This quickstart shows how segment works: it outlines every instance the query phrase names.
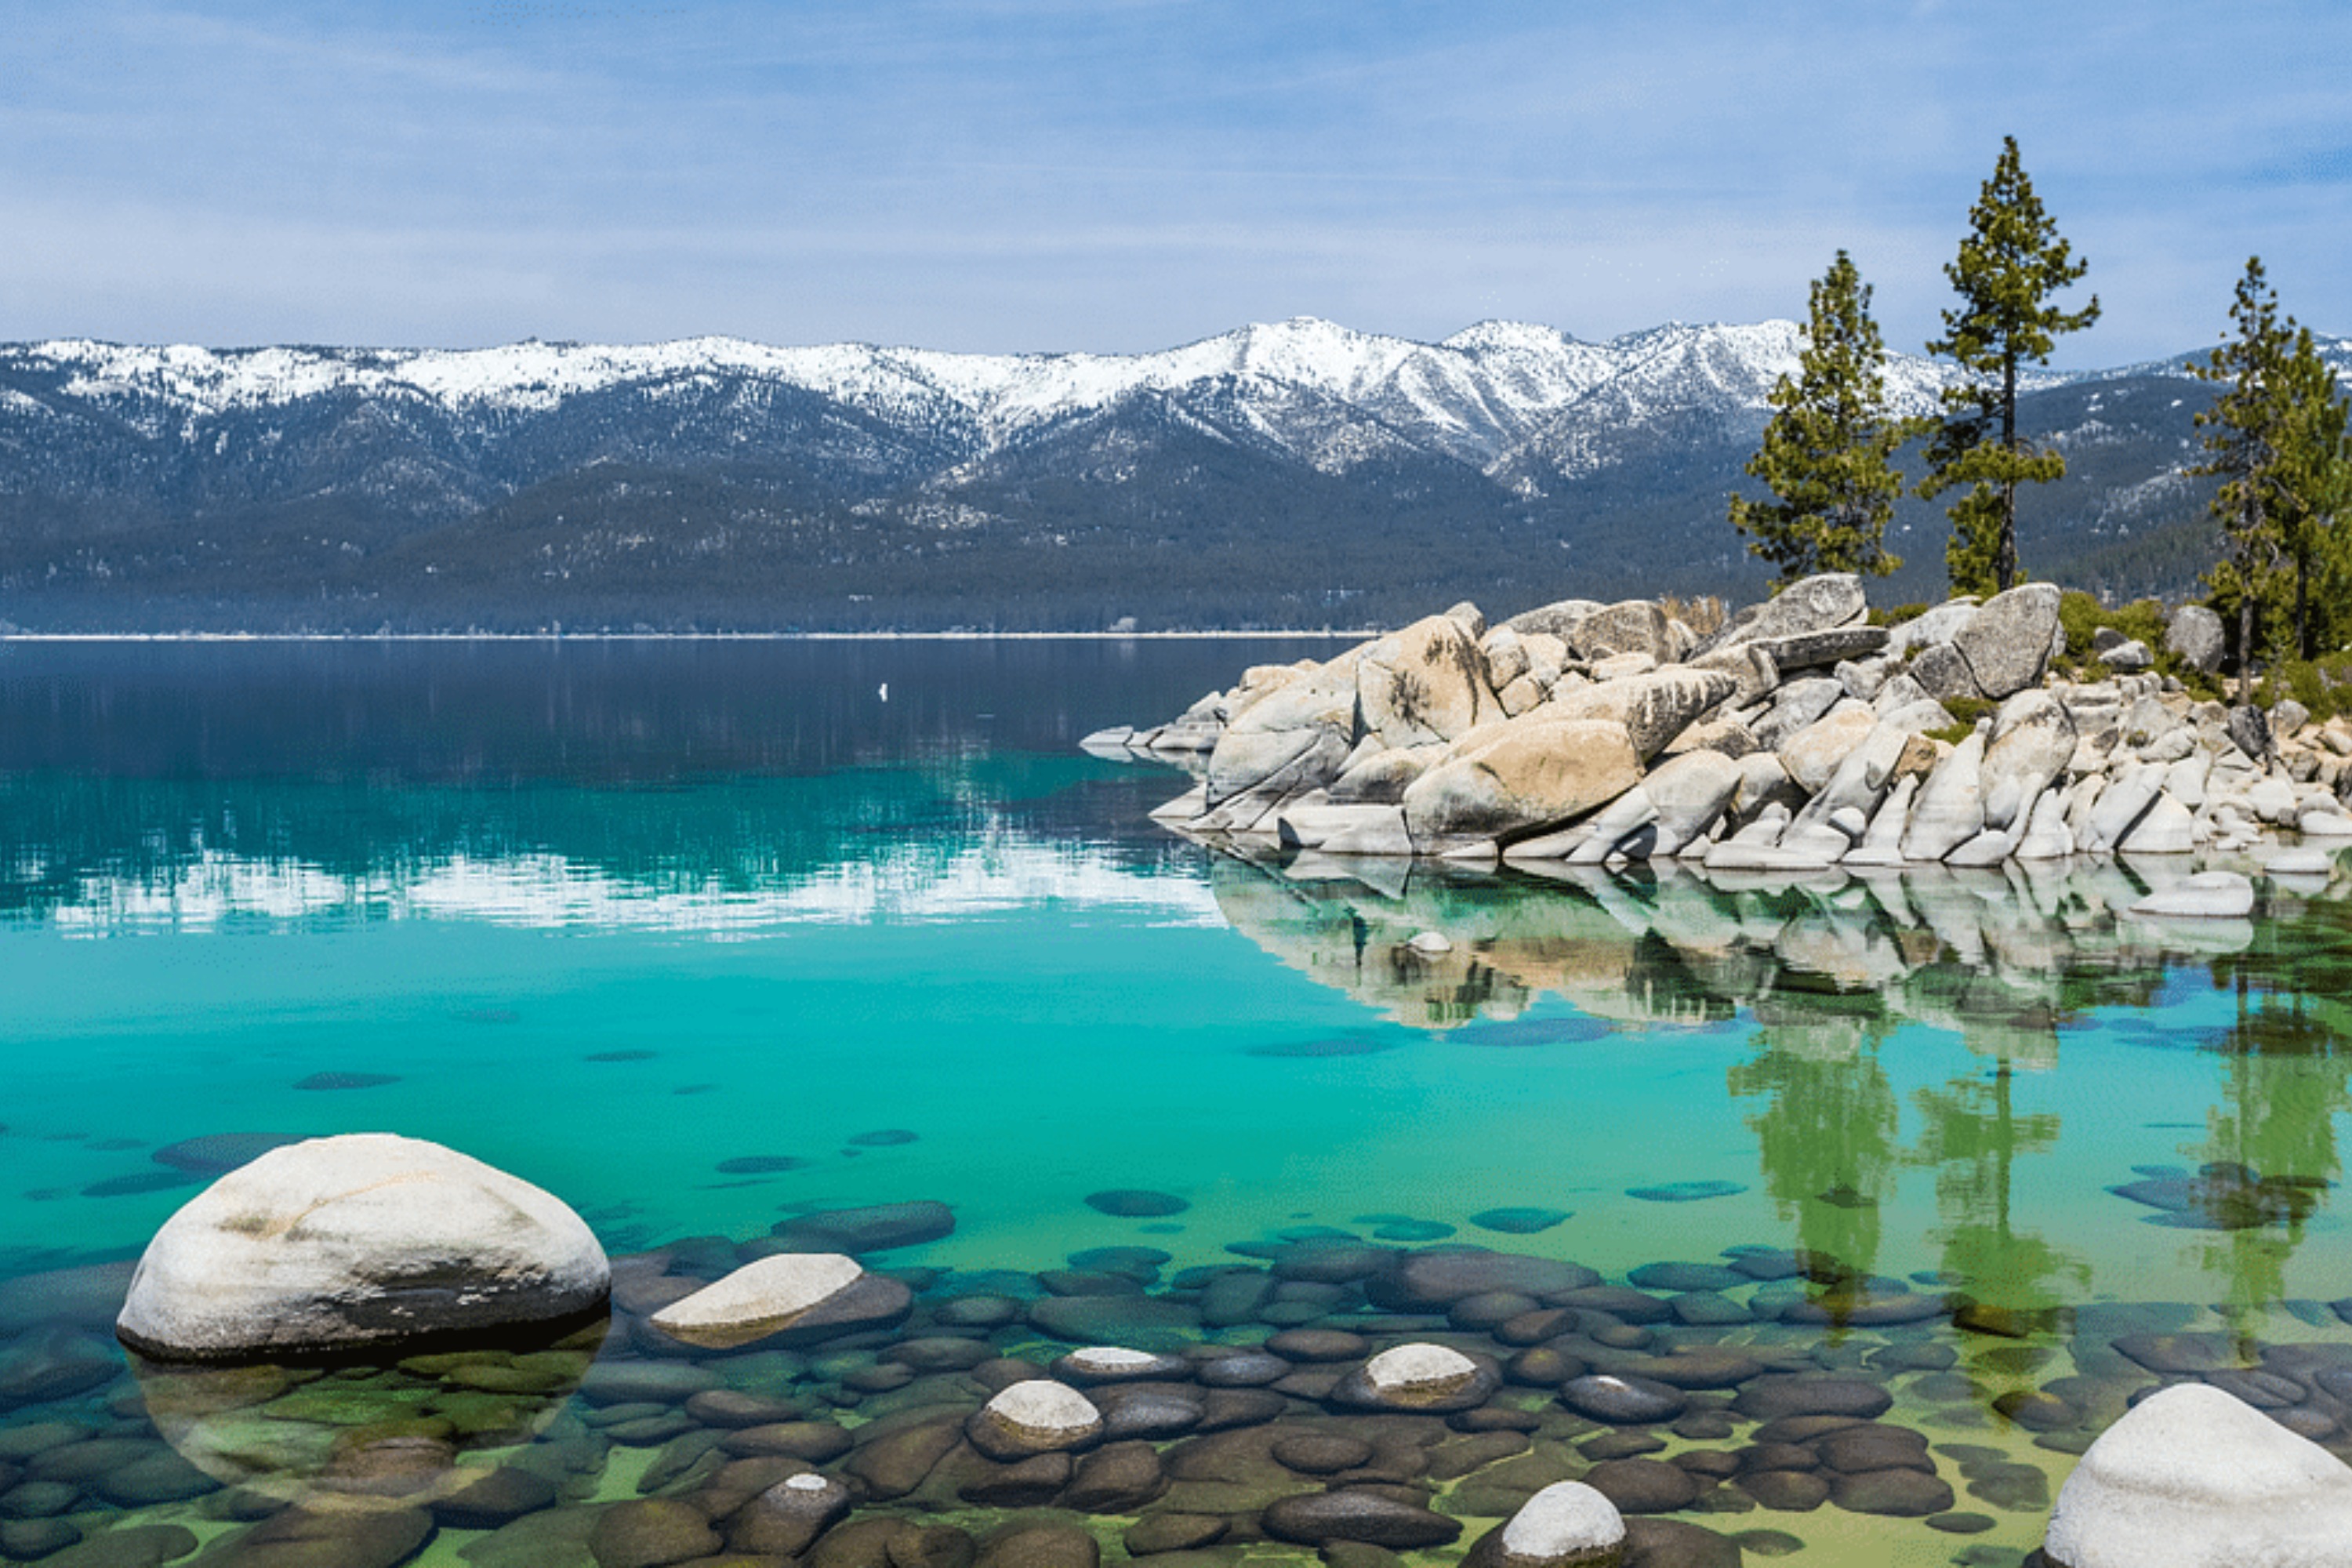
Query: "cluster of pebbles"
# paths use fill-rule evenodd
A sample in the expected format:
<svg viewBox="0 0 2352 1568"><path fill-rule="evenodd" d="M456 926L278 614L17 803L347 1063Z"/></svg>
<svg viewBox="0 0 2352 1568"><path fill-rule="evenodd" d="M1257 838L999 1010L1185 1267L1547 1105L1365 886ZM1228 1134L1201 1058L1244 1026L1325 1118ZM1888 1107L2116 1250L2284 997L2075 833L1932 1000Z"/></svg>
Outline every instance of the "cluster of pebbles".
<svg viewBox="0 0 2352 1568"><path fill-rule="evenodd" d="M1941 1560L1993 1568L2021 1563L2053 1500L2052 1479L2136 1401L2172 1383L2219 1389L2341 1453L2352 1445L2352 1304L2300 1304L2316 1325L2305 1342L2253 1346L2189 1307L2089 1305L2067 1313L2004 1311L1926 1281L1865 1277L1822 1258L1745 1247L1712 1261L1653 1263L1614 1281L1570 1261L1465 1247L1405 1247L1325 1233L1234 1243L1228 1262L1184 1268L1147 1246L1098 1247L1042 1273L844 1266L843 1258L708 1237L614 1260L611 1319L551 1341L423 1355L383 1366L115 1367L0 1420L0 1555L78 1568L149 1568L202 1552L205 1568L394 1568L435 1539L474 1568L1058 1568L1149 1557L1164 1568L1317 1561L1344 1568L1445 1562L1721 1568L1806 1552L1807 1519L1874 1515L1872 1541L1942 1532ZM816 1282L786 1328L714 1350L704 1331L725 1311L685 1310L746 1266ZM1580 1480L1624 1521L1615 1554L1528 1554L1547 1520L1589 1516L1601 1505L1545 1490ZM945 1205L908 1205L799 1218L803 1234L855 1243L936 1232ZM1125 1192L1118 1205L1150 1211L1154 1194Z"/></svg>

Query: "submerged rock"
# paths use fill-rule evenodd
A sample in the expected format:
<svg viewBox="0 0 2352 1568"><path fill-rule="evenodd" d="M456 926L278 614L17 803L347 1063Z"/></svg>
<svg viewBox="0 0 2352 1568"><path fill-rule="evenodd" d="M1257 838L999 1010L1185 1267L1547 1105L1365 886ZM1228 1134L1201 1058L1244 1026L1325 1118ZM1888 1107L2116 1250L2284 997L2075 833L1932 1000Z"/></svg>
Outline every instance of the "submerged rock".
<svg viewBox="0 0 2352 1568"><path fill-rule="evenodd" d="M1033 1379L1014 1384L996 1394L965 1426L965 1435L980 1452L1009 1463L1035 1455L1083 1447L1101 1436L1105 1426L1101 1411L1077 1390L1051 1380Z"/></svg>
<svg viewBox="0 0 2352 1568"><path fill-rule="evenodd" d="M834 1251L859 1255L938 1240L954 1232L953 1213L944 1202L920 1201L821 1211L794 1215L772 1226L773 1234L793 1245L814 1251Z"/></svg>
<svg viewBox="0 0 2352 1568"><path fill-rule="evenodd" d="M1463 1568L1616 1568L1623 1560L1627 1521L1605 1494L1580 1481L1559 1481L1548 1486L1529 1499L1512 1517L1480 1539L1464 1559Z"/></svg>
<svg viewBox="0 0 2352 1568"><path fill-rule="evenodd" d="M1483 1403L1501 1385L1500 1369L1491 1359L1468 1355L1446 1346L1420 1342L1399 1345L1378 1354L1338 1383L1330 1395L1335 1402L1362 1407L1440 1413L1467 1409Z"/></svg>
<svg viewBox="0 0 2352 1568"><path fill-rule="evenodd" d="M116 1327L124 1342L155 1358L228 1360L350 1350L436 1334L481 1331L570 1317L602 1306L610 1289L610 1264L585 1223L557 1198L519 1179L438 1144L385 1134L357 1134L303 1142L268 1152L224 1176L174 1214L147 1247Z"/></svg>
<svg viewBox="0 0 2352 1568"><path fill-rule="evenodd" d="M902 1282L869 1273L845 1254L786 1254L763 1258L651 1314L652 1325L675 1338L708 1348L728 1348L783 1333L810 1337L903 1320L911 1307L911 1292Z"/></svg>

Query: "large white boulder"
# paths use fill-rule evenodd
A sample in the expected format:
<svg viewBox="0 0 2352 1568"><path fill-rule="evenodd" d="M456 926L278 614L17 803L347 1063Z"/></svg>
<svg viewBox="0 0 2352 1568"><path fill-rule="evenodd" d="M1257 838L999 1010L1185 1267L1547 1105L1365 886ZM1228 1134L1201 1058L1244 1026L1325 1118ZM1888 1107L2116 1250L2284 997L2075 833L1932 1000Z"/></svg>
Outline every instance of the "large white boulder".
<svg viewBox="0 0 2352 1568"><path fill-rule="evenodd" d="M1906 861L1941 861L1958 847L1975 837L1984 828L1980 773L1987 740L1981 729L1965 739L1928 774L1912 807L1900 848Z"/></svg>
<svg viewBox="0 0 2352 1568"><path fill-rule="evenodd" d="M610 1290L610 1265L592 1232L568 1205L538 1187L457 1152L425 1141L374 1132L310 1140L270 1151L216 1181L166 1221L142 1255L117 1323L118 1335L135 1350L161 1359L231 1360L331 1352L563 1319L599 1307Z"/></svg>
<svg viewBox="0 0 2352 1568"><path fill-rule="evenodd" d="M1416 849L1468 837L1514 837L1568 822L1632 789L1643 777L1642 764L1623 725L1603 721L1550 720L1540 710L1526 718L1490 728L1469 740L1455 754L1423 773L1402 793L1407 826Z"/></svg>
<svg viewBox="0 0 2352 1568"><path fill-rule="evenodd" d="M2065 708L2046 690L2033 688L2012 696L2000 708L1980 769L1984 826L1994 830L2023 829L2027 812L2036 798L2059 777L2073 754L2077 740L2076 726Z"/></svg>
<svg viewBox="0 0 2352 1568"><path fill-rule="evenodd" d="M2352 1561L2352 1468L2230 1394L2207 1384L2183 1384L2159 1391L2128 1412L2091 1446L2064 1483L2048 1527L2043 1552L2057 1568L2338 1568Z"/></svg>
<svg viewBox="0 0 2352 1568"><path fill-rule="evenodd" d="M1487 659L1460 621L1446 616L1427 617L1370 646L1355 664L1357 711L1362 730L1395 748L1454 741L1477 726L1504 717L1500 706L1487 681Z"/></svg>
<svg viewBox="0 0 2352 1568"><path fill-rule="evenodd" d="M1979 689L1998 701L2041 681L2060 641L2060 591L2053 584L2035 583L2014 587L1989 600L1953 635L1952 645L1964 657Z"/></svg>
<svg viewBox="0 0 2352 1568"><path fill-rule="evenodd" d="M1735 677L1719 671L1676 666L1597 683L1556 697L1538 712L1546 719L1609 721L1624 726L1639 757L1645 763L1662 752L1701 714L1732 696L1738 686Z"/></svg>

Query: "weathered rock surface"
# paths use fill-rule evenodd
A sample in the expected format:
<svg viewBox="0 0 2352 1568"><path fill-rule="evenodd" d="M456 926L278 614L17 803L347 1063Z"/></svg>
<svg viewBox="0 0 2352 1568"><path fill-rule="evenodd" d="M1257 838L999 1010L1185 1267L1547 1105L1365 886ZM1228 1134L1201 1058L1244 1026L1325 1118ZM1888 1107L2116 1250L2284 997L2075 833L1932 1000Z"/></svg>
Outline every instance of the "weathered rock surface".
<svg viewBox="0 0 2352 1568"><path fill-rule="evenodd" d="M2061 1489L2042 1550L2057 1568L2336 1568L2352 1560L2352 1468L2227 1393L2198 1383L2164 1388L2120 1417L2086 1451Z"/></svg>
<svg viewBox="0 0 2352 1568"><path fill-rule="evenodd" d="M1953 637L1952 645L1966 659L1978 687L1990 699L2000 700L2040 681L2047 669L2061 635L2059 618L2061 592L2053 584L2026 584L1989 599Z"/></svg>
<svg viewBox="0 0 2352 1568"><path fill-rule="evenodd" d="M1581 619L1571 633L1563 634L1572 652L1588 662L1596 662L1612 657L1630 653L1643 654L1661 665L1673 662L1680 654L1671 625L1662 607L1653 601L1634 600L1610 605Z"/></svg>
<svg viewBox="0 0 2352 1568"><path fill-rule="evenodd" d="M2173 612L2167 625L2165 647L2189 667L2208 675L2219 670L2226 647L2225 629L2219 615L2203 605L2188 605Z"/></svg>
<svg viewBox="0 0 2352 1568"><path fill-rule="evenodd" d="M1479 724L1503 717L1497 700L1488 684L1486 657L1459 620L1441 615L1424 619L1367 647L1356 665L1356 691L1360 729L1394 748L1454 741Z"/></svg>
<svg viewBox="0 0 2352 1568"><path fill-rule="evenodd" d="M1986 743L1982 731L1967 737L1927 778L1914 800L1901 846L1902 856L1908 861L1939 861L1982 831L1984 826L1981 767Z"/></svg>
<svg viewBox="0 0 2352 1568"><path fill-rule="evenodd" d="M1604 721L1545 719L1539 713L1499 727L1415 780L1402 798L1407 827L1416 847L1469 837L1495 838L1524 834L1568 821L1616 797L1641 781L1641 761L1623 725Z"/></svg>
<svg viewBox="0 0 2352 1568"><path fill-rule="evenodd" d="M2038 689L2017 693L2000 707L1980 765L1981 816L1984 827L1998 831L2022 826L2024 816L2037 797L2057 779L2074 752L2077 738L2075 724L2064 707L2048 692Z"/></svg>
<svg viewBox="0 0 2352 1568"><path fill-rule="evenodd" d="M116 1326L126 1344L158 1359L228 1360L353 1349L432 1335L474 1332L571 1317L601 1307L611 1286L608 1259L585 1224L562 1202L530 1184L437 1144L386 1134L351 1134L275 1148L222 1177L176 1213L148 1245Z"/></svg>
<svg viewBox="0 0 2352 1568"><path fill-rule="evenodd" d="M1536 713L1540 719L1565 721L1595 720L1612 721L1623 727L1640 761L1647 764L1702 713L1733 695L1739 684L1733 676L1718 671L1673 666L1646 674L1588 686L1554 700Z"/></svg>

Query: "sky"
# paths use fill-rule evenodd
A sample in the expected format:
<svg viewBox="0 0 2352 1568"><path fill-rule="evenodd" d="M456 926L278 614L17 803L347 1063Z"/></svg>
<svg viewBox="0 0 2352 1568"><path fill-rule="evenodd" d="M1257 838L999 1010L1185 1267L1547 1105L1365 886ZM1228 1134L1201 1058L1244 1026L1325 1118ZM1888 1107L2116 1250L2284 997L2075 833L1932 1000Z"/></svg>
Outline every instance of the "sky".
<svg viewBox="0 0 2352 1568"><path fill-rule="evenodd" d="M1855 257L1891 348L1918 352L1952 300L1943 275L2005 133L2017 136L2037 193L2089 270L2105 315L2054 356L2062 369L2120 364L2211 343L2249 254L2262 254L2285 309L2321 331L2352 333L2352 8L2336 0L760 0L756 3L352 0L331 4L0 1L0 339L474 346L532 337L622 342L723 333L782 344L854 341L987 352L1141 352L1299 314L1429 341L1492 317L1545 322L1593 341L1666 322L1802 318L1808 287L1843 247Z"/></svg>

